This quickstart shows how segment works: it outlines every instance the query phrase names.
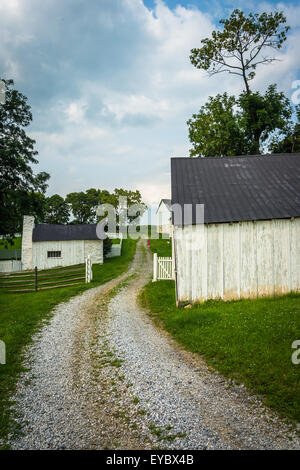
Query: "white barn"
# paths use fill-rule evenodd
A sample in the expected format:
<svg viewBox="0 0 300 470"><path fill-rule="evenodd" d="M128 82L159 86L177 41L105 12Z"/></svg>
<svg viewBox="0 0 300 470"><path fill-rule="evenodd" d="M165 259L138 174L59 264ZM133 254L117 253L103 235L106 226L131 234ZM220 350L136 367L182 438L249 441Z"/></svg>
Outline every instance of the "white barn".
<svg viewBox="0 0 300 470"><path fill-rule="evenodd" d="M226 300L277 295L300 290L300 154L276 154L263 156L220 157L200 158L171 158L172 204L193 204L191 218L186 225L174 224L175 275L177 304L199 302L209 299L221 299ZM204 223L197 223L195 212L196 204L204 204Z"/></svg>
<svg viewBox="0 0 300 470"><path fill-rule="evenodd" d="M98 238L96 232L96 224L65 225L45 224L34 224L34 217L30 216L24 216L23 224L22 243L22 270L29 270L34 269L35 265L38 269L47 269L59 266L67 266L80 264L84 263L89 254L93 263L103 263L103 241Z"/></svg>
<svg viewBox="0 0 300 470"><path fill-rule="evenodd" d="M171 200L169 199L161 199L161 200L158 207L156 212L157 218L157 229L158 233L162 233L171 235L172 231L172 219L171 204Z"/></svg>

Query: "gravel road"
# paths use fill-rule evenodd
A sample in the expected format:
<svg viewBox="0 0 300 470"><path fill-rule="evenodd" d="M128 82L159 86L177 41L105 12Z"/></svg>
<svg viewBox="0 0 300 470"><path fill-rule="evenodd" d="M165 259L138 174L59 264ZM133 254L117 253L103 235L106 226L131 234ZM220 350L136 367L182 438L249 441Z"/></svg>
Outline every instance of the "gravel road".
<svg viewBox="0 0 300 470"><path fill-rule="evenodd" d="M56 308L51 319L34 338L34 343L27 349L26 364L30 369L20 379L15 398L21 433L16 437L12 435L7 443L14 449L151 449L155 448L182 449L300 449L300 439L290 428L265 408L260 400L248 394L244 387L237 387L209 369L202 359L181 349L164 331L155 326L149 316L140 307L137 300L138 293L151 276L151 256L144 242L138 242L135 259L130 269L120 277L102 286L91 289Z"/></svg>

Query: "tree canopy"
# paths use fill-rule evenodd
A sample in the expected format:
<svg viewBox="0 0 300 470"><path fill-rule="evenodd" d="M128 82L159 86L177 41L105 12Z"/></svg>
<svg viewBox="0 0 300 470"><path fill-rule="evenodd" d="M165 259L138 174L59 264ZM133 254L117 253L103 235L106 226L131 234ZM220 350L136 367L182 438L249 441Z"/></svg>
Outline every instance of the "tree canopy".
<svg viewBox="0 0 300 470"><path fill-rule="evenodd" d="M229 18L221 20L222 30L213 31L211 38L206 38L201 41L201 47L192 49L190 59L193 65L208 72L210 76L224 72L241 76L245 90L237 98L226 94L210 97L207 103L187 122L189 129L189 136L193 147L190 151L191 156L258 154L265 150L266 146L272 151L280 148L278 137L274 141L274 136L285 136L285 141L281 141L281 147L293 149L297 148L297 136L298 128L291 125L292 107L289 101L282 92L278 91L276 85L270 85L264 94L252 91L248 83L255 77L257 66L261 64L267 64L277 60L270 52L281 48L286 39L289 28L286 24L286 19L283 12L259 13L246 15L241 11L237 9L232 12ZM292 139L295 145L288 145Z"/></svg>
<svg viewBox="0 0 300 470"><path fill-rule="evenodd" d="M41 172L35 175L31 166L39 163L36 158L37 152L34 148L35 141L27 135L24 128L28 127L32 120L32 116L30 107L27 102L27 98L21 93L13 88L13 80L3 80L6 86L5 95L5 102L0 105L0 214L1 226L0 231L2 235L13 237L14 233L20 230L21 218L24 213L30 211L31 213L37 210L36 215L40 214L41 195L45 193L49 176L46 172Z"/></svg>
<svg viewBox="0 0 300 470"><path fill-rule="evenodd" d="M226 72L240 76L243 80L247 94L250 93L249 81L255 77L257 65L270 63L277 59L272 55L266 55L267 50L280 49L287 37L287 33L290 28L285 25L286 19L283 12L259 13L245 15L240 9L235 9L229 18L220 20L220 24L224 26L221 31L212 31L212 38L206 38L201 41L202 47L192 49L190 57L192 64L196 67L207 71L210 76L220 73Z"/></svg>

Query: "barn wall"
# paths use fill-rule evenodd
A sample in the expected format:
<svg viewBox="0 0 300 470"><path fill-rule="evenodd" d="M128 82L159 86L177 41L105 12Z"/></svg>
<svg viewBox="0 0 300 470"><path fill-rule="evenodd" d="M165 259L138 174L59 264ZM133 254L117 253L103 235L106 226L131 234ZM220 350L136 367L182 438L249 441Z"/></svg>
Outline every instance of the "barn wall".
<svg viewBox="0 0 300 470"><path fill-rule="evenodd" d="M252 298L276 295L300 290L300 217L293 220L288 219L267 221L216 224L188 226L183 228L175 227L174 232L176 260L178 301L203 301L209 299L220 299L228 300L242 298Z"/></svg>
<svg viewBox="0 0 300 470"><path fill-rule="evenodd" d="M85 240L84 243L84 259L86 259L88 255L92 255L91 256L92 263L101 264L103 263L103 241L101 240Z"/></svg>
<svg viewBox="0 0 300 470"><path fill-rule="evenodd" d="M91 254L92 262L95 263L103 263L103 242L100 240L90 240L86 241L82 240L74 240L72 241L56 241L34 242L33 245L33 250L32 263L33 267L37 266L40 269L46 269L58 266L69 266L84 263L88 254ZM61 251L63 257L59 258L47 258L47 251Z"/></svg>

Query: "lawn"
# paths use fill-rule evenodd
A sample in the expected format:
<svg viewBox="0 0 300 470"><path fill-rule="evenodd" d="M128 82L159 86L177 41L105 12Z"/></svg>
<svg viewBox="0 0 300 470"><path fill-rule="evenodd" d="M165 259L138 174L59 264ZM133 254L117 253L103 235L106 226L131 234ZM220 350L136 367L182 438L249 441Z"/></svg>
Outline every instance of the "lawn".
<svg viewBox="0 0 300 470"><path fill-rule="evenodd" d="M172 248L171 239L163 239L161 234L159 234L158 233L159 239L150 239L150 248L153 253L158 253L156 254L160 257L171 257L172 255Z"/></svg>
<svg viewBox="0 0 300 470"><path fill-rule="evenodd" d="M300 294L291 294L275 298L268 298L253 300L244 300L227 302L217 301L208 301L188 309L180 309L176 307L174 281L158 281L147 285L141 293L141 303L153 313L154 317L160 320L160 324L173 335L176 340L189 350L203 356L208 364L224 375L244 384L253 392L264 397L266 405L275 409L283 416L300 422L300 365L294 365L291 360L293 340L300 340Z"/></svg>
<svg viewBox="0 0 300 470"><path fill-rule="evenodd" d="M14 238L12 244L4 240L0 239L0 250L9 249L21 249L22 239L21 237L16 237L18 238Z"/></svg>
<svg viewBox="0 0 300 470"><path fill-rule="evenodd" d="M10 402L10 398L14 391L19 375L23 371L22 363L23 355L25 346L30 343L33 335L41 326L45 320L49 319L51 310L59 303L67 300L71 297L80 293L87 289L100 285L116 277L126 270L134 255L136 246L136 241L129 239L125 239L122 245L122 256L105 260L104 265L93 265L93 281L87 285L83 283L76 286L43 291L16 294L0 292L0 339L5 342L7 354L6 361L6 365L0 365L0 439L5 437L9 431L14 430L14 424L13 417L9 409Z"/></svg>

